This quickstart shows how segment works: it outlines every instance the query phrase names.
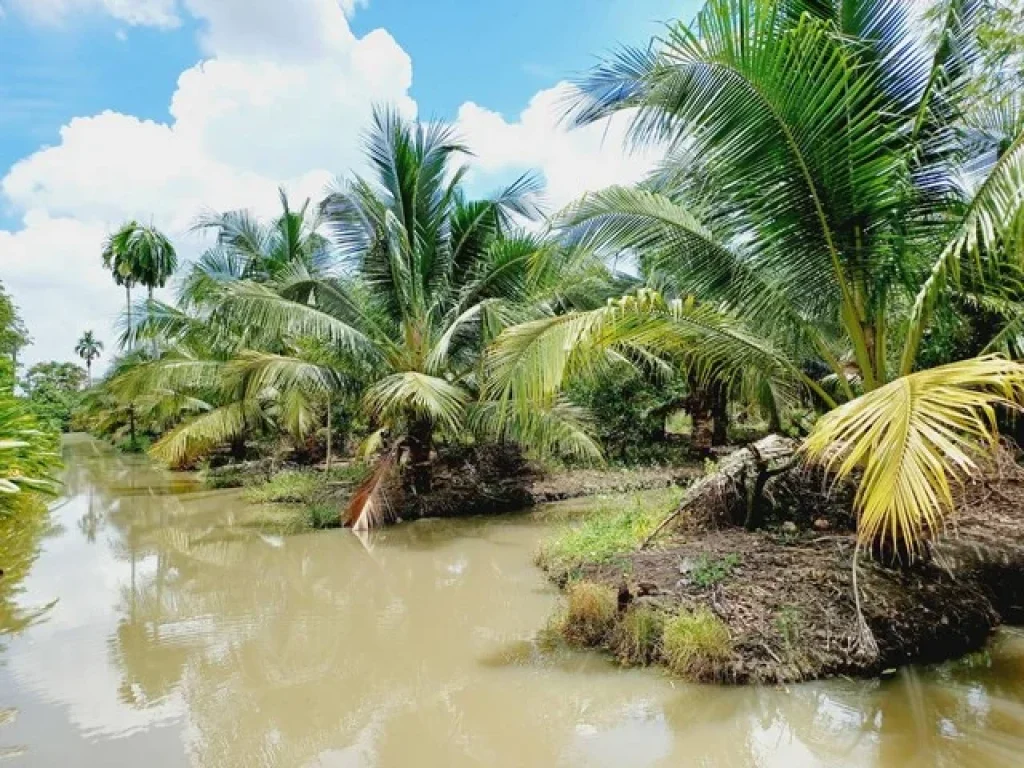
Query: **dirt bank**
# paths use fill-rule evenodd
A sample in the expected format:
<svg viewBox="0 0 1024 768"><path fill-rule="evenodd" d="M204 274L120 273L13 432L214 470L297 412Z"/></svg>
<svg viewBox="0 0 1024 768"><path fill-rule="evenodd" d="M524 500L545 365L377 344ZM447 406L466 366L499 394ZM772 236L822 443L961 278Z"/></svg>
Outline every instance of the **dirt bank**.
<svg viewBox="0 0 1024 768"><path fill-rule="evenodd" d="M627 659L635 654L622 652L623 625L642 610L662 624L677 617L696 617L722 630L703 658L699 640L685 652L698 654L701 664L686 656L685 675L705 682L789 682L838 675L873 675L901 664L945 660L981 647L996 624L1024 620L1024 472L1005 455L988 472L961 489L955 521L925 561L906 568L884 567L863 558L856 574L866 631L858 621L853 580L854 537L846 499L833 496L815 505L786 503L793 486L768 486L769 506L765 528L754 531L721 522L721 517L695 509L681 514L648 548L636 550L613 564L585 565L577 576L615 592L617 617L603 632L589 633L586 644L604 647ZM670 651L654 639L647 657L673 665ZM552 577L563 582L567 575L555 573Z"/></svg>
<svg viewBox="0 0 1024 768"><path fill-rule="evenodd" d="M420 497L395 492L393 503L403 519L426 517L454 517L520 510L537 504L603 494L632 492L688 484L703 471L699 466L549 470L527 460L514 448L499 446L481 446L468 449L443 452L435 458L433 491Z"/></svg>

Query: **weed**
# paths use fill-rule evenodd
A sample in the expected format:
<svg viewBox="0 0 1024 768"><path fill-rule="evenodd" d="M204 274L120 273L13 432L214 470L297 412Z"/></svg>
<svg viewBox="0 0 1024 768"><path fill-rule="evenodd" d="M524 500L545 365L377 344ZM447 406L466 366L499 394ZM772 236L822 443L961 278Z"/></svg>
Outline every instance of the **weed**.
<svg viewBox="0 0 1024 768"><path fill-rule="evenodd" d="M306 523L309 528L316 529L325 529L338 527L342 524L339 509L334 505L323 503L316 503L307 507L305 511Z"/></svg>
<svg viewBox="0 0 1024 768"><path fill-rule="evenodd" d="M324 484L324 478L316 473L309 471L287 470L278 473L263 483L246 488L243 494L244 499L251 503L311 503L316 493Z"/></svg>
<svg viewBox="0 0 1024 768"><path fill-rule="evenodd" d="M774 621L776 630L782 639L787 651L792 655L799 642L803 626L803 621L799 608L792 605L786 605L781 607L775 616Z"/></svg>
<svg viewBox="0 0 1024 768"><path fill-rule="evenodd" d="M692 613L682 613L665 622L662 636L661 651L666 664L674 674L696 679L713 679L720 663L729 658L732 651L732 643L728 628L721 620L707 609L700 609Z"/></svg>
<svg viewBox="0 0 1024 768"><path fill-rule="evenodd" d="M698 559L696 565L691 574L691 581L701 587L706 588L722 582L732 574L733 570L742 562L738 554L731 553L721 558L713 558L703 555Z"/></svg>

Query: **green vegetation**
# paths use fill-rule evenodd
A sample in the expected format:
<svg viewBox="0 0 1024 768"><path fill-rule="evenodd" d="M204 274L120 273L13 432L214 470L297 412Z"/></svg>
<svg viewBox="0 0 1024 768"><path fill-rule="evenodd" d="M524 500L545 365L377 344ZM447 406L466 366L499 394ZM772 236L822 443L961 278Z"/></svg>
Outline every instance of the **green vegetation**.
<svg viewBox="0 0 1024 768"><path fill-rule="evenodd" d="M715 558L704 555L699 558L690 576L693 582L699 586L707 588L722 582L731 575L734 569L740 564L741 560L737 554L731 553L721 558Z"/></svg>
<svg viewBox="0 0 1024 768"><path fill-rule="evenodd" d="M665 618L662 613L650 607L641 605L628 608L618 621L612 634L611 645L616 655L622 663L629 665L649 665L659 656L662 637L664 630Z"/></svg>
<svg viewBox="0 0 1024 768"><path fill-rule="evenodd" d="M22 613L15 601L18 587L38 553L41 538L48 525L46 501L59 487L56 477L60 464L59 435L36 417L33 403L14 392L17 351L28 342L28 335L15 307L0 283L0 552L2 556L0 582L0 632L15 631L27 625L34 616Z"/></svg>
<svg viewBox="0 0 1024 768"><path fill-rule="evenodd" d="M304 470L285 470L274 475L268 480L258 485L254 485L246 488L243 495L246 501L253 503L307 503L312 501L315 495L323 486L324 480L312 471Z"/></svg>
<svg viewBox="0 0 1024 768"><path fill-rule="evenodd" d="M692 613L682 613L666 621L662 634L661 650L665 663L674 674L691 679L709 680L715 678L718 663L728 659L732 652L732 641L727 626L709 610L700 609Z"/></svg>
<svg viewBox="0 0 1024 768"><path fill-rule="evenodd" d="M613 563L620 557L636 549L651 533L659 522L677 506L683 492L680 488L669 488L656 492L632 495L628 497L612 497L600 500L595 509L587 514L583 521L568 528L542 544L537 557L538 564L557 578L565 578L577 573L583 565Z"/></svg>
<svg viewBox="0 0 1024 768"><path fill-rule="evenodd" d="M86 372L72 363L46 362L34 365L28 371L22 382L33 411L40 422L52 431L65 432L70 429L73 413L80 403L82 392L82 388L86 381Z"/></svg>
<svg viewBox="0 0 1024 768"><path fill-rule="evenodd" d="M599 66L583 82L569 121L584 126L623 112L633 117L632 140L640 147L674 145L663 167L637 187L615 187L590 194L552 219L560 241L614 257L625 252L637 260L645 285L593 311L568 311L506 329L489 354L491 387L523 403L554 395L577 380L590 380L612 359L633 361L639 368L683 372L702 385L693 390L694 446L711 443L716 386L759 406L770 422L784 427L796 414L812 413L806 456L844 477L857 476L860 542L913 556L951 507L951 480L976 468L971 455L992 438L994 408L1024 393L1024 365L989 353L1019 350L1024 319L1020 222L1024 216L1024 122L1018 97L996 116L970 110L984 3L949 2L929 26L920 22L911 3L879 2L850 14L845 3L759 0L708 0L692 24L673 23L649 50L625 50ZM1000 309L979 351L947 347L949 356L920 370L922 341L943 331L932 320L944 311L971 317L977 306Z"/></svg>
<svg viewBox="0 0 1024 768"><path fill-rule="evenodd" d="M100 357L104 346L102 342L95 338L94 332L90 330L85 332L76 343L75 352L79 357L85 361L87 372L87 385L92 387L92 365L95 360Z"/></svg>
<svg viewBox="0 0 1024 768"><path fill-rule="evenodd" d="M131 221L109 238L102 260L126 292L125 353L86 403L93 429L135 445L138 430L155 439L151 454L182 468L215 456L334 460L335 446L376 459L376 471L352 503L345 521L363 528L388 522L382 495L399 476L405 493L421 495L433 490L436 449L483 441L512 441L537 455L634 462L674 460L676 447L705 456L728 439L731 418L804 437L803 456L859 483L856 506L861 546L914 556L951 507L953 480L975 469L975 454L993 438L996 409L1022 399L1024 364L1006 358L1024 349L1021 225L1024 215L1024 102L1020 97L1021 36L1014 24L1020 2L947 0L921 20L914 4L883 0L853 11L837 0L708 0L692 22L674 21L651 46L611 56L577 85L567 124L585 127L614 116L633 121L629 140L638 148L673 148L641 184L597 190L544 220L537 181L527 175L488 199L470 199L463 184L470 154L449 125L405 120L394 108L378 107L366 138L368 174L344 178L320 203L294 208L282 193L280 216L266 223L243 211L204 214L197 228L216 234L216 243L182 278L174 305L151 300L176 267L173 246L160 232ZM643 521L621 519L594 533L596 557L607 557L645 526ZM666 420L680 409L689 415L686 443L666 434ZM133 308L130 293L137 284L150 288L150 301Z"/></svg>

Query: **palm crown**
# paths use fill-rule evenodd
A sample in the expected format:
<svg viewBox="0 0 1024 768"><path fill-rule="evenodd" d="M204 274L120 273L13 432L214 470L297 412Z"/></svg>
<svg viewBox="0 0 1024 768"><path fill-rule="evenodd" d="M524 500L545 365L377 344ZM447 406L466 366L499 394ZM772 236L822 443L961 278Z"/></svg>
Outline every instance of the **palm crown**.
<svg viewBox="0 0 1024 768"><path fill-rule="evenodd" d="M480 401L480 353L508 324L585 303L608 277L592 258L565 250L517 228L517 222L536 215L536 184L526 176L488 200L468 200L460 186L466 171L456 160L467 154L450 129L441 125L413 123L388 110L377 110L367 141L367 155L374 176L343 181L326 199L321 210L334 235L330 251L313 226L291 227L305 237L240 237L235 233L254 230L235 216L218 219L221 247L207 255L185 283L187 311L156 305L142 329L180 337L220 335L236 342L218 365L230 368L241 393L315 402L357 393L374 429L368 443L409 454L413 486L425 491L430 485L429 457L436 435L496 430L542 448L558 447L594 455L597 448L581 429L579 412L561 401L534 410L529 417L499 419L496 404ZM208 358L185 362L168 359L152 367L162 378L134 382L137 392L176 385L210 383L215 367ZM306 242L302 258L274 259L241 254L234 243L249 242ZM185 456L190 424L186 424L155 447L173 460ZM274 231L290 229L279 222Z"/></svg>
<svg viewBox="0 0 1024 768"><path fill-rule="evenodd" d="M980 2L951 0L931 35L913 4L899 0L709 0L690 27L676 22L650 50L624 50L585 79L570 117L585 124L625 109L634 113L632 139L669 148L665 167L639 188L614 188L586 196L555 221L568 242L601 250L635 252L654 286L676 295L648 294L587 314L553 318L508 331L493 355L494 377L505 386L556 388L563 378L590 364L595 353L635 348L677 357L718 376L753 378L783 403L810 391L819 407L854 401L820 421L807 450L845 474L868 467L858 500L866 539L883 535L910 545L936 526L949 498L948 472L971 466L968 447L984 430L993 403L1015 398L1024 380L1016 363L987 360L911 375L934 308L947 299L963 268L995 299L1007 275L1016 275L1021 262L1024 213L1024 134L1020 117L980 129L961 109L974 58L974 23Z"/></svg>
<svg viewBox="0 0 1024 768"><path fill-rule="evenodd" d="M96 339L92 330L85 332L76 344L75 351L86 363L90 385L91 383L91 366L94 360L100 356L103 348L103 343Z"/></svg>

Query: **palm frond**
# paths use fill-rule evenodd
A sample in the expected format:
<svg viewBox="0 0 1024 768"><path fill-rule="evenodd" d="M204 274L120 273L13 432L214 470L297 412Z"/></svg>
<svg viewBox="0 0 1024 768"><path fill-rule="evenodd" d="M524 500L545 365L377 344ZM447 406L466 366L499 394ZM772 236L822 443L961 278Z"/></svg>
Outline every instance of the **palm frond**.
<svg viewBox="0 0 1024 768"><path fill-rule="evenodd" d="M952 482L976 472L978 451L996 441L996 407L1016 407L1024 393L1024 364L992 356L963 361L903 376L822 416L803 447L809 461L820 463L841 479L862 473L854 503L858 516L858 537L862 545L884 544L894 551L914 556L929 536L939 534L953 505Z"/></svg>

